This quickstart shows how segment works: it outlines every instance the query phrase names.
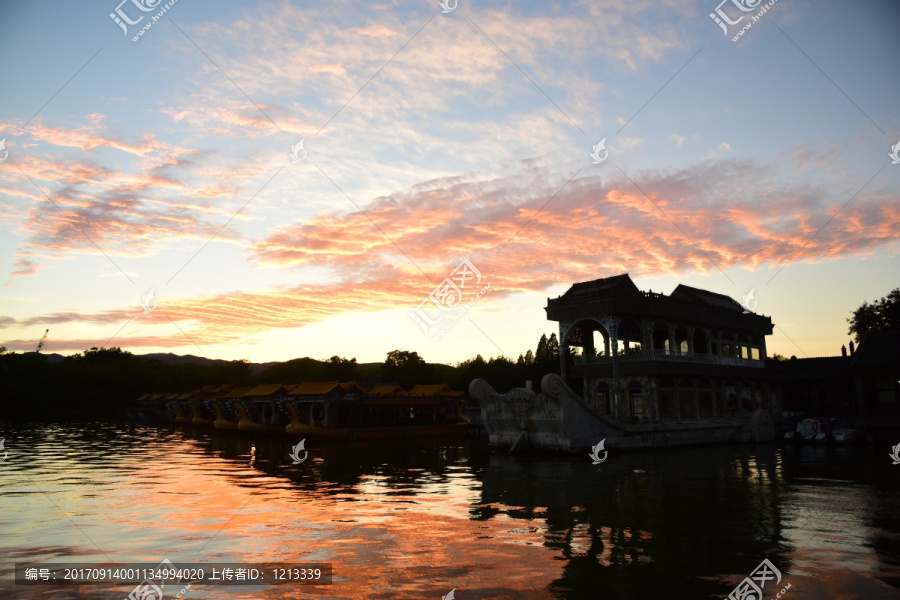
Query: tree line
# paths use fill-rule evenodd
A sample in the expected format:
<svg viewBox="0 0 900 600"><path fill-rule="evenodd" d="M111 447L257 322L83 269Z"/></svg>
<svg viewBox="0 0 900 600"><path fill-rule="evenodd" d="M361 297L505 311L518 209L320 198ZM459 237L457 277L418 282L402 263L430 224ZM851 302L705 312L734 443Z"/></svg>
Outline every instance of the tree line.
<svg viewBox="0 0 900 600"><path fill-rule="evenodd" d="M560 344L555 333L549 337L542 335L535 350L520 354L516 361L504 355L485 359L480 355L453 365L429 364L415 352L395 350L388 353L384 362L372 365L359 365L356 359L334 356L324 360L300 358L276 364L255 375L248 361L220 361L209 364L167 364L157 358L137 356L120 348L95 348L52 362L39 353L9 353L0 345L0 419L19 418L102 418L115 415L115 411L145 393L170 393L191 391L207 385L233 384L246 387L268 383L292 384L313 381L356 381L364 386L396 384L408 390L417 384L445 383L455 390L468 391L469 381L483 377L499 392L522 386L530 379L536 392L540 390L540 380L546 373L559 373ZM900 287L875 302L865 302L848 317L849 333L862 343L868 333L900 330ZM571 358L566 351L567 372L571 373Z"/></svg>
<svg viewBox="0 0 900 600"><path fill-rule="evenodd" d="M208 385L232 384L247 387L269 383L292 384L314 381L356 381L365 387L376 385L399 385L408 390L418 384L447 384L453 389L467 392L470 380L480 377L486 379L499 391L524 386L527 379L533 380L537 390L542 375L559 370L559 345L556 335L542 336L534 353L530 350L515 361L503 356L485 359L480 355L455 365L430 364L415 352L395 350L388 353L383 363L362 365L356 359L334 356L324 360L301 358L274 364L256 375L247 360L219 361L208 364L168 364L157 358L135 355L118 347L90 349L53 362L40 353L8 353L0 346L0 419L31 418L102 418L116 415L118 411L145 393L177 393L195 390Z"/></svg>

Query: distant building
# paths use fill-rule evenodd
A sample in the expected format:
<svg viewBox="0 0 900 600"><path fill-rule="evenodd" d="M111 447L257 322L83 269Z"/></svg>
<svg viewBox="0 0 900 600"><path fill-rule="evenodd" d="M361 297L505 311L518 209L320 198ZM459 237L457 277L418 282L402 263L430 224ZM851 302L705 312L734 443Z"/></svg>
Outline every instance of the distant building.
<svg viewBox="0 0 900 600"><path fill-rule="evenodd" d="M850 369L855 387L856 397L857 422L864 427L870 440L897 443L900 439L894 439L900 430L900 331L869 333L863 338L850 363Z"/></svg>
<svg viewBox="0 0 900 600"><path fill-rule="evenodd" d="M857 413L854 388L850 368L853 357L847 356L802 358L792 357L787 361L780 361L768 366L776 374L780 383L783 411L791 417L812 417L831 416L850 417Z"/></svg>

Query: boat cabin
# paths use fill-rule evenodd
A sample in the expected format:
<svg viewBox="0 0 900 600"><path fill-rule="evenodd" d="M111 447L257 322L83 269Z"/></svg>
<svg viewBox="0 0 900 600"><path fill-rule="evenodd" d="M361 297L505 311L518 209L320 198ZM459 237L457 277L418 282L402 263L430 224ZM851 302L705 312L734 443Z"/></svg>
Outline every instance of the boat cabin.
<svg viewBox="0 0 900 600"><path fill-rule="evenodd" d="M278 384L268 384L258 386L245 393L241 399L241 403L245 409L250 420L255 423L268 426L286 425L286 417L279 407L286 397L288 387Z"/></svg>

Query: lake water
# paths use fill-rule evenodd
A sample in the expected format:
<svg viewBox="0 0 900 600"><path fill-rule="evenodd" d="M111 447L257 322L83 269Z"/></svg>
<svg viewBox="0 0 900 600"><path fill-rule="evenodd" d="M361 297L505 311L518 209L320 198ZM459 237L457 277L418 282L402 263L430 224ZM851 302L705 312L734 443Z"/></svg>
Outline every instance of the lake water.
<svg viewBox="0 0 900 600"><path fill-rule="evenodd" d="M253 440L201 430L153 428L117 423L9 426L4 431L7 459L0 463L0 598L125 598L135 585L30 586L13 583L15 562L155 563L168 559L175 564L206 562L332 563L333 583L327 586L165 586L165 598L256 598L439 599L455 589L455 599L723 599L766 558L782 573L781 582L767 581L763 596L788 600L833 598L870 600L900 598L900 465L892 466L888 448L733 446L610 455L596 467L587 456L512 456L492 452L485 441L465 438L357 443L306 443L307 460L293 466L288 441Z"/></svg>

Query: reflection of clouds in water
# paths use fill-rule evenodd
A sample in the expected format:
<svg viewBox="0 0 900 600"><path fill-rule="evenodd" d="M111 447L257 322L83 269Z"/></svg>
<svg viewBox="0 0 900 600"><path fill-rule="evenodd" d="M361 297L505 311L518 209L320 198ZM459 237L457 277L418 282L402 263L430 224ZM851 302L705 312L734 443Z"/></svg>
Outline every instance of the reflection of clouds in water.
<svg viewBox="0 0 900 600"><path fill-rule="evenodd" d="M698 597L724 595L765 557L780 568L794 598L833 597L835 590L875 599L892 597L882 579L897 577L896 550L889 544L897 529L888 515L897 514L900 501L879 488L860 467L867 457L845 452L836 457L817 447L778 451L773 447L720 447L653 453L624 453L600 472L576 458L491 454L480 442L458 439L377 442L373 444L314 444L321 463L292 466L287 451L298 440L256 441L199 430L193 432L92 426L54 426L6 436L29 453L0 469L4 493L0 561L106 560L85 534L115 562L134 562L169 557L175 564L216 560L266 562L331 562L335 581L329 588L278 586L265 588L193 587L187 598L295 598L299 592L314 597L371 598L439 598L455 586L458 598L573 598L631 590L658 597ZM53 498L58 510L28 483L35 480ZM8 579L0 579L0 595L12 594Z"/></svg>

